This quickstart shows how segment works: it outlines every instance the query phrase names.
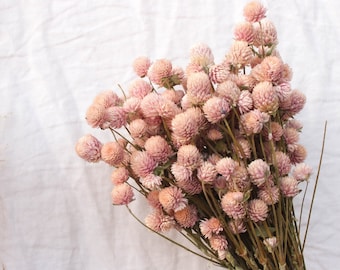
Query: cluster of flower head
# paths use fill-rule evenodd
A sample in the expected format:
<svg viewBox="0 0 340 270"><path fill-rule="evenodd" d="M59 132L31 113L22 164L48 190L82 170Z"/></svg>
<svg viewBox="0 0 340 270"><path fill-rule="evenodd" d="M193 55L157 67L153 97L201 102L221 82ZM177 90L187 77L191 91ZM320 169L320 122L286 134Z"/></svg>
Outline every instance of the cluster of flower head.
<svg viewBox="0 0 340 270"><path fill-rule="evenodd" d="M299 142L299 136L302 126L294 117L305 105L305 96L299 91L291 88L292 71L280 56L276 48L278 42L275 26L265 16L266 10L259 2L251 2L244 9L245 21L235 26L232 46L221 63L216 64L211 50L206 44L199 44L190 49L190 62L184 69L173 66L169 59L160 59L152 62L146 57L138 57L132 65L138 77L131 83L125 97L119 97L112 91L105 91L97 96L87 111L86 120L92 128L109 129L119 137L118 129L127 128L130 138L120 137L111 142L103 143L91 135L86 135L77 142L76 149L78 155L89 162L97 162L101 160L114 167L111 179L114 185L112 193L113 204L129 204L134 198L133 190L129 181L133 180L153 209L145 220L146 225L158 232L164 232L172 228L192 229L201 235L218 255L219 259L224 259L228 248L228 234L245 234L249 228L249 222L259 223L273 219L270 210L283 198L292 198L300 192L298 184L308 179L312 170L305 164L306 150ZM269 250L275 248L276 240L275 235L262 240Z"/></svg>

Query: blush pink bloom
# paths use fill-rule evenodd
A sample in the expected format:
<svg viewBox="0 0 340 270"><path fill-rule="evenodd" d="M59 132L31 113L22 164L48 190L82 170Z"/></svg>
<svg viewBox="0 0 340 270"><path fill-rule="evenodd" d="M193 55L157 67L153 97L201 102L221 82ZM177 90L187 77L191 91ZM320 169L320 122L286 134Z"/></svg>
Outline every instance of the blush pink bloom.
<svg viewBox="0 0 340 270"><path fill-rule="evenodd" d="M124 109L121 107L113 106L115 107L110 107L105 110L104 119L105 123L110 127L114 129L118 129L127 124L127 115Z"/></svg>
<svg viewBox="0 0 340 270"><path fill-rule="evenodd" d="M93 104L87 109L86 113L86 117L85 117L87 122L92 128L96 128L98 127L103 128L103 125L105 121L104 116L105 118L105 107L97 104Z"/></svg>
<svg viewBox="0 0 340 270"><path fill-rule="evenodd" d="M134 198L133 190L132 189L128 184L124 183L120 184L115 186L114 187L111 194L112 196L112 203L115 205L126 205L130 203Z"/></svg>
<svg viewBox="0 0 340 270"><path fill-rule="evenodd" d="M143 151L136 151L132 153L130 160L131 167L133 171L137 176L142 178L153 172L157 165L157 163L147 152Z"/></svg>
<svg viewBox="0 0 340 270"><path fill-rule="evenodd" d="M293 172L292 174L294 178L298 181L307 181L310 177L312 173L312 168L304 163L298 163L300 164L296 164L295 169L294 167Z"/></svg>
<svg viewBox="0 0 340 270"><path fill-rule="evenodd" d="M257 22L265 18L266 14L266 9L262 4L261 2L257 1L252 1L245 5L245 6L243 10L243 14L247 22Z"/></svg>
<svg viewBox="0 0 340 270"><path fill-rule="evenodd" d="M165 211L169 212L174 211L178 211L183 209L188 205L188 201L185 197L184 194L181 189L176 186L171 186L161 189L159 195L159 200Z"/></svg>
<svg viewBox="0 0 340 270"><path fill-rule="evenodd" d="M102 160L111 165L117 167L121 165L121 164L124 160L124 148L117 142L108 142L103 145L101 149L101 154Z"/></svg>
<svg viewBox="0 0 340 270"><path fill-rule="evenodd" d="M206 101L202 108L205 116L209 122L214 124L217 123L228 115L230 108L229 104L227 100L223 98L215 96L213 96Z"/></svg>
<svg viewBox="0 0 340 270"><path fill-rule="evenodd" d="M297 131L301 131L303 127L303 124L299 121L295 119L289 119L291 120L287 121L285 127L288 128L293 128L297 130Z"/></svg>
<svg viewBox="0 0 340 270"><path fill-rule="evenodd" d="M177 154L177 162L178 164L191 169L193 170L199 167L201 164L203 160L202 156L197 147L194 145L188 144L190 145L184 145L179 148Z"/></svg>
<svg viewBox="0 0 340 270"><path fill-rule="evenodd" d="M273 251L278 245L277 238L275 237L269 237L271 238L267 238L263 240L264 245L265 245L269 252L269 253L273 253Z"/></svg>
<svg viewBox="0 0 340 270"><path fill-rule="evenodd" d="M156 209L145 218L145 225L154 231L159 232L166 232L175 227L176 223L173 217L164 214L162 210Z"/></svg>
<svg viewBox="0 0 340 270"><path fill-rule="evenodd" d="M227 178L230 178L231 176L238 164L236 161L229 157L227 157L220 159L216 164L216 169L218 173Z"/></svg>
<svg viewBox="0 0 340 270"><path fill-rule="evenodd" d="M161 97L159 104L159 109L158 107L159 115L159 116L163 118L166 121L170 121L169 124L170 124L172 119L178 114L181 112L181 108L178 107L173 101L162 98Z"/></svg>
<svg viewBox="0 0 340 270"><path fill-rule="evenodd" d="M212 217L213 218L201 220L199 224L199 227L201 232L204 237L209 239L214 235L216 235L223 231L223 228L218 218Z"/></svg>
<svg viewBox="0 0 340 270"><path fill-rule="evenodd" d="M162 183L162 178L159 176L155 175L151 173L146 176L140 179L141 184L145 187L152 190L153 189L160 187L160 186Z"/></svg>
<svg viewBox="0 0 340 270"><path fill-rule="evenodd" d="M146 133L148 129L147 123L142 119L136 119L132 121L131 121L129 125L129 129L131 137L135 139L135 138L139 138L143 137Z"/></svg>
<svg viewBox="0 0 340 270"><path fill-rule="evenodd" d="M228 101L228 103L232 106L236 106L237 103L241 92L236 83L230 80L228 80L224 82L217 85L216 92L217 92L219 96L223 97L224 99Z"/></svg>
<svg viewBox="0 0 340 270"><path fill-rule="evenodd" d="M292 91L291 86L289 82L283 82L278 85L275 86L275 90L279 99L279 103L281 104L282 103L288 98Z"/></svg>
<svg viewBox="0 0 340 270"><path fill-rule="evenodd" d="M148 71L148 76L151 81L152 82L158 85L162 85L164 79L171 76L172 69L172 65L170 61L166 59L158 59L160 60L156 60L150 67Z"/></svg>
<svg viewBox="0 0 340 270"><path fill-rule="evenodd" d="M203 103L209 99L211 95L212 90L211 83L209 77L206 73L202 72L196 72L198 73L193 73L188 76L187 85L187 93L189 101L193 104L199 104Z"/></svg>
<svg viewBox="0 0 340 270"><path fill-rule="evenodd" d="M151 93L152 89L152 86L146 81L140 78L137 78L130 84L128 89L130 96L135 97L142 99L148 94Z"/></svg>
<svg viewBox="0 0 340 270"><path fill-rule="evenodd" d="M280 176L282 176L286 175L290 172L291 168L291 163L290 159L288 155L280 151L276 151L275 154L275 159L276 163L273 164L277 167Z"/></svg>
<svg viewBox="0 0 340 270"><path fill-rule="evenodd" d="M299 144L295 144L293 150L289 152L289 157L292 164L296 164L301 163L305 161L307 155L307 151L306 151L305 147Z"/></svg>
<svg viewBox="0 0 340 270"><path fill-rule="evenodd" d="M254 109L242 115L241 114L240 130L247 135L256 134L261 132L265 123L269 121L270 117L267 113L259 111L258 109Z"/></svg>
<svg viewBox="0 0 340 270"><path fill-rule="evenodd" d="M93 101L93 103L106 109L106 108L119 105L120 99L116 93L115 93L111 90L106 90L108 91L104 91L98 94Z"/></svg>
<svg viewBox="0 0 340 270"><path fill-rule="evenodd" d="M303 93L298 90L292 90L292 91L288 98L284 104L282 104L282 108L287 111L287 113L291 116L292 116L300 112L303 108L306 102L306 97Z"/></svg>
<svg viewBox="0 0 340 270"><path fill-rule="evenodd" d="M270 169L269 165L263 160L261 159L257 159L253 161L248 165L248 172L250 176L251 180L252 183L257 186L260 186L264 184L268 178L270 174Z"/></svg>
<svg viewBox="0 0 340 270"><path fill-rule="evenodd" d="M227 61L229 61L232 65L240 67L250 64L253 57L253 53L247 42L243 41L240 41L236 40L232 45L229 51L226 56Z"/></svg>
<svg viewBox="0 0 340 270"><path fill-rule="evenodd" d="M233 219L228 222L228 226L232 233L234 234L238 234L243 233L247 231L246 227L243 221L244 220L238 219Z"/></svg>
<svg viewBox="0 0 340 270"><path fill-rule="evenodd" d="M190 62L196 64L200 66L208 66L212 64L214 64L214 57L212 52L208 45L207 45L203 43L199 43L195 45L190 49Z"/></svg>
<svg viewBox="0 0 340 270"><path fill-rule="evenodd" d="M249 22L243 22L238 24L237 24L234 30L234 34L235 40L237 40L244 41L248 43L252 43L254 39L255 35L253 24Z"/></svg>
<svg viewBox="0 0 340 270"><path fill-rule="evenodd" d="M137 58L133 61L133 69L138 76L141 77L145 77L147 74L149 68L151 64L151 62L149 58L144 56L141 56Z"/></svg>
<svg viewBox="0 0 340 270"><path fill-rule="evenodd" d="M184 166L179 164L176 162L174 162L171 167L171 172L174 176L176 181L180 182L184 182L189 181L192 177L193 173L192 170Z"/></svg>
<svg viewBox="0 0 340 270"><path fill-rule="evenodd" d="M296 179L292 177L287 176L279 179L279 186L280 190L284 197L294 197L298 194L300 193L300 189L298 187L298 183L299 183Z"/></svg>
<svg viewBox="0 0 340 270"><path fill-rule="evenodd" d="M269 211L267 204L263 201L259 199L252 199L254 200L250 200L248 204L248 215L251 220L255 222L263 221L266 220L266 219L268 215L268 209Z"/></svg>
<svg viewBox="0 0 340 270"><path fill-rule="evenodd" d="M296 129L287 127L283 130L283 136L285 140L287 145L294 144L298 143L299 139L299 133Z"/></svg>
<svg viewBox="0 0 340 270"><path fill-rule="evenodd" d="M135 97L129 97L124 101L123 106L122 106L125 112L131 115L138 115L140 111L140 107L141 101L142 99Z"/></svg>
<svg viewBox="0 0 340 270"><path fill-rule="evenodd" d="M242 90L240 94L238 100L237 105L240 113L243 114L247 112L248 112L253 109L253 101L251 93L247 90Z"/></svg>
<svg viewBox="0 0 340 270"><path fill-rule="evenodd" d="M263 130L262 134L267 140L280 141L283 134L283 129L281 125L277 122L270 122L270 130L268 130L268 128ZM272 132L269 132L270 131Z"/></svg>
<svg viewBox="0 0 340 270"><path fill-rule="evenodd" d="M228 80L230 73L230 69L228 65L224 64L220 64L218 65L213 65L209 67L209 76L210 80L214 83L221 83L227 80Z"/></svg>
<svg viewBox="0 0 340 270"><path fill-rule="evenodd" d="M270 82L259 82L254 88L252 94L252 96L254 107L262 112L266 112L269 114L275 114L279 106L279 100L277 95L275 89Z"/></svg>
<svg viewBox="0 0 340 270"><path fill-rule="evenodd" d="M198 212L196 206L191 204L187 206L181 210L177 211L174 213L174 217L178 224L183 228L191 228L195 225L198 220Z"/></svg>
<svg viewBox="0 0 340 270"><path fill-rule="evenodd" d="M272 205L278 202L280 197L280 191L278 187L278 186L270 184L264 184L266 185L262 185L258 192L258 197L268 205Z"/></svg>
<svg viewBox="0 0 340 270"><path fill-rule="evenodd" d="M238 138L237 140L237 144L233 143L232 146L233 151L235 152L240 159L246 159L251 157L251 153L252 153L251 147L248 141L249 140L247 140L243 138Z"/></svg>
<svg viewBox="0 0 340 270"><path fill-rule="evenodd" d="M230 217L234 219L243 219L246 215L246 211L245 204L243 201L243 193L241 192L236 191L232 192L233 191L229 191L222 197L221 204L222 208L225 213Z"/></svg>
<svg viewBox="0 0 340 270"><path fill-rule="evenodd" d="M207 134L206 134L208 139L213 141L217 141L223 139L223 135L222 132L215 128L212 128L208 130Z"/></svg>
<svg viewBox="0 0 340 270"><path fill-rule="evenodd" d="M262 82L266 81L268 82L279 83L283 76L284 64L280 58L275 56L267 56L269 57L265 57L261 63L257 65L252 69L251 74L257 81Z"/></svg>
<svg viewBox="0 0 340 270"><path fill-rule="evenodd" d="M231 178L226 178L226 186L229 191L237 191L244 192L248 191L251 187L251 184L250 179L248 175L247 169L242 165L237 164L237 165L234 170L230 177Z"/></svg>
<svg viewBox="0 0 340 270"><path fill-rule="evenodd" d="M197 176L199 180L203 183L209 184L213 184L217 176L217 171L214 165L211 163L205 160L197 170Z"/></svg>
<svg viewBox="0 0 340 270"><path fill-rule="evenodd" d="M263 19L261 22L261 26L257 24L254 26L255 30L255 32L254 45L259 47L263 45L266 46L278 45L277 32L275 26L271 21L267 19Z"/></svg>
<svg viewBox="0 0 340 270"><path fill-rule="evenodd" d="M156 209L161 209L162 206L159 201L159 192L161 192L157 189L158 190L151 190L146 197L147 201L151 207L155 208Z"/></svg>
<svg viewBox="0 0 340 270"><path fill-rule="evenodd" d="M88 162L97 162L101 160L101 152L102 144L98 139L93 136L89 134L80 138L77 142L75 148L77 155Z"/></svg>
<svg viewBox="0 0 340 270"><path fill-rule="evenodd" d="M140 107L141 107L141 110L144 116L148 118L157 117L159 116L159 110L161 99L163 99L160 95L155 92L151 92L142 99Z"/></svg>
<svg viewBox="0 0 340 270"><path fill-rule="evenodd" d="M180 103L183 96L184 96L184 92L182 90L166 89L165 90L162 94L161 92L162 97L166 100L169 100L175 103L175 104L179 104Z"/></svg>
<svg viewBox="0 0 340 270"><path fill-rule="evenodd" d="M202 185L200 181L199 181L197 177L194 176L186 179L182 178L183 179L179 180L176 181L176 185L184 191L189 195L191 195L200 194L202 191Z"/></svg>
<svg viewBox="0 0 340 270"><path fill-rule="evenodd" d="M228 248L228 243L224 235L213 235L209 240L210 245L212 249L218 252L218 256L220 260L224 260L226 256L226 252Z"/></svg>
<svg viewBox="0 0 340 270"><path fill-rule="evenodd" d="M171 147L164 138L158 135L156 136L152 136L146 140L144 147L147 153L157 162L163 163L167 161L169 157L173 154Z"/></svg>
<svg viewBox="0 0 340 270"><path fill-rule="evenodd" d="M112 172L111 177L111 182L115 185L121 184L126 182L129 178L129 171L124 167L118 167Z"/></svg>

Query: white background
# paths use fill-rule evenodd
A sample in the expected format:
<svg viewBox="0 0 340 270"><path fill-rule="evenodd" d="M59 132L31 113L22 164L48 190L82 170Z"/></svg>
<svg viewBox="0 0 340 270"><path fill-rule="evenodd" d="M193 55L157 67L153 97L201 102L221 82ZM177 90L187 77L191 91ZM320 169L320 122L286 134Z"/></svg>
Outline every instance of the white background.
<svg viewBox="0 0 340 270"><path fill-rule="evenodd" d="M110 134L90 129L84 118L86 110L98 92L109 89L118 90L117 83L126 88L134 76L131 65L135 57L147 54L151 59L168 58L176 65L184 67L188 62L188 49L198 42L205 42L212 48L217 63L221 62L231 43L235 24L242 21L242 10L246 0L164 0L160 1L142 0L83 0L0 0L0 269L13 270L73 269L90 270L105 269L136 270L213 269L211 265L182 250L178 249L145 229L132 218L124 207L112 207L110 195L112 186L110 180L111 169L103 163L91 165L78 158L74 151L74 146L78 138L88 133L94 134L104 142L111 139ZM340 110L340 23L338 19L340 1L293 0L279 1L269 0L263 2L268 9L268 17L277 27L279 42L278 48L284 61L290 65L294 73L292 84L307 95L307 104L297 118L305 125L300 139L308 150L308 162L316 172L321 146L324 122L328 119L328 131L324 159L305 252L308 269L336 269L339 262L340 248L339 181L340 169L339 124ZM138 200L130 205L142 220L147 212L145 204ZM310 186L314 185L315 173Z"/></svg>

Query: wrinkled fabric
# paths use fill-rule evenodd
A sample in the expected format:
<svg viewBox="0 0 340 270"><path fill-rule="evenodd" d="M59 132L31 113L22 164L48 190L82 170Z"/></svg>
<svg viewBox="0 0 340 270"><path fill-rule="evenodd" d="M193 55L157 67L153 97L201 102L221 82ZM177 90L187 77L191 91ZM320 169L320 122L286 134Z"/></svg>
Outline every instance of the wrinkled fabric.
<svg viewBox="0 0 340 270"><path fill-rule="evenodd" d="M152 59L167 58L176 66L185 67L189 60L189 49L199 41L210 45L218 64L222 61L232 42L234 24L243 21L242 9L247 0L182 1L102 0L95 1L55 0L37 1L2 0L0 4L0 194L0 269L15 270L71 269L76 270L135 270L214 269L213 265L169 243L144 228L130 215L125 207L112 206L110 195L112 187L110 179L111 169L103 163L89 164L79 158L73 149L79 137L91 133L104 142L112 140L110 133L92 129L85 122L85 112L96 94L111 88L121 95L119 85L126 90L134 76L131 64L136 57L146 55ZM340 253L339 179L340 148L338 143L340 106L340 51L340 23L338 19L339 1L331 0L325 4L320 1L280 1L268 0L263 2L268 9L268 17L276 25L279 39L278 49L283 59L293 70L292 86L307 95L307 105L297 117L304 125L301 141L308 150L307 161L315 170L304 202L309 206L320 154L324 122L328 121L327 136L322 168L305 249L305 257L308 269L334 269ZM142 221L149 210L145 202L139 198L130 206ZM308 213L306 206L302 226L304 231ZM300 206L302 195L298 195L295 205Z"/></svg>

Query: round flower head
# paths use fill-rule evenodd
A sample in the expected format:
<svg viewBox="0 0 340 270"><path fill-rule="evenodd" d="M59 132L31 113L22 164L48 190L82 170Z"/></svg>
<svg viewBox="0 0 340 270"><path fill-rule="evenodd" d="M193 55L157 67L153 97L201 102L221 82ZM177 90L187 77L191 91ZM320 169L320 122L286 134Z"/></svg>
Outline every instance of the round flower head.
<svg viewBox="0 0 340 270"><path fill-rule="evenodd" d="M235 40L244 41L248 43L252 43L254 39L255 34L253 24L249 22L245 22L237 24L234 30L234 34Z"/></svg>
<svg viewBox="0 0 340 270"><path fill-rule="evenodd" d="M156 60L150 67L147 74L150 80L154 83L158 85L162 85L163 83L164 78L171 76L172 66L171 62L169 60L165 59L158 59L160 60Z"/></svg>
<svg viewBox="0 0 340 270"><path fill-rule="evenodd" d="M234 191L235 192L229 191L222 197L221 204L223 211L230 217L234 219L241 219L245 217L246 215L246 211L245 206L243 200L243 194L242 192Z"/></svg>
<svg viewBox="0 0 340 270"><path fill-rule="evenodd" d="M112 172L111 176L111 180L114 185L116 185L124 183L128 180L129 176L129 171L124 167L118 167Z"/></svg>
<svg viewBox="0 0 340 270"><path fill-rule="evenodd" d="M248 175L247 169L242 165L237 164L237 165L234 170L230 177L226 179L227 187L229 191L238 191L245 192L249 190L251 186L251 183L249 178Z"/></svg>
<svg viewBox="0 0 340 270"><path fill-rule="evenodd" d="M160 162L162 163L168 160L168 158L172 155L173 151L172 151L171 147L164 138L158 135L157 136L153 136L147 139L145 143L144 147L146 151L156 162Z"/></svg>
<svg viewBox="0 0 340 270"><path fill-rule="evenodd" d="M174 213L174 217L175 219L182 228L190 228L194 226L198 220L198 214L196 206L193 205L189 205L187 206L181 210L177 211Z"/></svg>
<svg viewBox="0 0 340 270"><path fill-rule="evenodd" d="M312 168L307 165L304 163L299 163L298 165L297 163L293 171L293 177L298 181L307 181L311 175L312 173Z"/></svg>
<svg viewBox="0 0 340 270"><path fill-rule="evenodd" d="M294 146L293 151L289 152L289 157L292 164L296 164L304 162L306 158L307 152L304 146L300 145L301 144L297 144L295 145Z"/></svg>
<svg viewBox="0 0 340 270"><path fill-rule="evenodd" d="M241 92L236 83L230 80L228 80L218 85L216 91L218 94L220 96L227 100L230 105L232 106L236 106L238 100Z"/></svg>
<svg viewBox="0 0 340 270"><path fill-rule="evenodd" d="M239 138L238 140L237 138L237 144L233 143L232 146L233 151L235 152L240 159L244 159L252 157L251 156L251 148L249 143L248 140L247 140L243 138Z"/></svg>
<svg viewBox="0 0 340 270"><path fill-rule="evenodd" d="M269 253L273 253L273 250L278 246L277 239L276 237L269 237L271 238L267 238L263 240L264 245L266 246L269 252Z"/></svg>
<svg viewBox="0 0 340 270"><path fill-rule="evenodd" d="M291 168L291 163L290 159L288 155L280 151L276 151L275 154L275 158L276 164L274 164L277 168L280 176L282 176L286 175L290 172Z"/></svg>
<svg viewBox="0 0 340 270"><path fill-rule="evenodd" d="M142 99L135 97L130 97L126 99L123 104L123 108L125 112L131 115L136 115L137 117L140 111L140 107L141 101Z"/></svg>
<svg viewBox="0 0 340 270"><path fill-rule="evenodd" d="M124 160L124 148L117 142L108 142L103 145L101 149L101 154L103 161L113 166L120 166L121 164Z"/></svg>
<svg viewBox="0 0 340 270"><path fill-rule="evenodd" d="M188 205L188 201L184 196L181 189L176 186L171 186L161 189L159 195L159 200L165 211L169 212L174 211L178 211L183 209Z"/></svg>
<svg viewBox="0 0 340 270"><path fill-rule="evenodd" d="M163 211L156 209L145 218L145 223L148 227L154 231L159 232L166 232L175 227L176 223L173 217L164 214Z"/></svg>
<svg viewBox="0 0 340 270"><path fill-rule="evenodd" d="M197 170L197 176L200 181L207 184L212 184L215 180L217 176L217 171L214 165L211 163L207 161L206 161L201 164L201 165Z"/></svg>
<svg viewBox="0 0 340 270"><path fill-rule="evenodd" d="M203 67L208 66L214 63L214 57L211 50L206 44L200 43L198 44L197 44L190 49L190 59L191 63L193 63Z"/></svg>
<svg viewBox="0 0 340 270"><path fill-rule="evenodd" d="M287 145L292 144L296 144L299 140L299 133L296 129L287 127L283 130L283 136L285 140Z"/></svg>
<svg viewBox="0 0 340 270"><path fill-rule="evenodd" d="M209 99L206 102L203 106L203 111L205 115L205 116L209 122L214 124L218 122L222 119L226 117L230 110L230 108L229 104L226 99L219 97L214 96Z"/></svg>
<svg viewBox="0 0 340 270"><path fill-rule="evenodd" d="M253 53L247 42L243 41L240 41L236 40L232 45L229 51L226 56L227 61L229 61L232 65L236 66L241 67L245 65L250 64L253 57Z"/></svg>
<svg viewBox="0 0 340 270"><path fill-rule="evenodd" d="M159 104L158 110L159 112L159 116L165 120L165 121L169 121L169 125L171 124L171 120L178 114L182 111L181 110L173 101L165 99L166 98L161 98Z"/></svg>
<svg viewBox="0 0 340 270"><path fill-rule="evenodd" d="M253 161L248 165L248 170L252 183L256 185L256 186L260 186L265 183L265 182L270 174L270 169L269 165L263 160L261 159L257 159Z"/></svg>
<svg viewBox="0 0 340 270"><path fill-rule="evenodd" d="M253 199L252 201L251 199L248 205L248 213L249 217L252 221L257 222L266 220L266 219L268 215L268 208L267 204L263 201L259 199Z"/></svg>
<svg viewBox="0 0 340 270"><path fill-rule="evenodd" d="M177 163L180 165L184 166L193 170L197 168L201 165L202 161L202 156L198 149L195 145L184 145L179 148L177 154Z"/></svg>
<svg viewBox="0 0 340 270"><path fill-rule="evenodd" d="M296 179L292 177L287 176L279 179L279 187L283 196L288 197L293 197L300 193L300 189L298 187L298 183L299 183Z"/></svg>
<svg viewBox="0 0 340 270"><path fill-rule="evenodd" d="M146 133L148 129L147 123L142 119L136 119L132 121L131 121L129 125L129 129L131 137L134 138L139 138L143 137Z"/></svg>
<svg viewBox="0 0 340 270"><path fill-rule="evenodd" d="M151 207L158 209L162 209L160 208L162 207L159 201L159 190L157 189L158 190L153 190L149 192L146 198L147 198L147 200Z"/></svg>
<svg viewBox="0 0 340 270"><path fill-rule="evenodd" d="M212 249L218 252L218 256L220 260L224 260L226 255L226 252L228 248L228 243L224 235L213 235L209 240L210 245Z"/></svg>
<svg viewBox="0 0 340 270"><path fill-rule="evenodd" d="M107 108L109 107L118 105L118 104L120 100L116 93L115 94L112 90L108 90L100 93L96 96L93 102L93 104L100 106L101 106L106 109Z"/></svg>
<svg viewBox="0 0 340 270"><path fill-rule="evenodd" d="M289 82L283 82L278 85L275 86L275 90L277 95L279 99L279 104L284 103L290 95L292 91L291 87Z"/></svg>
<svg viewBox="0 0 340 270"><path fill-rule="evenodd" d="M104 119L108 126L114 129L118 129L125 125L127 122L127 115L124 109L121 107L113 106L115 107L110 107L105 110Z"/></svg>
<svg viewBox="0 0 340 270"><path fill-rule="evenodd" d="M148 118L155 117L159 116L159 111L160 101L162 98L160 95L155 92L151 92L142 99L141 104L141 109L144 116Z"/></svg>
<svg viewBox="0 0 340 270"><path fill-rule="evenodd" d="M243 10L243 14L247 22L257 22L266 17L266 8L258 1L252 1L245 5L245 6Z"/></svg>
<svg viewBox="0 0 340 270"><path fill-rule="evenodd" d="M202 185L198 178L193 176L194 177L186 178L182 178L176 181L176 185L188 194L191 195L200 194L202 191Z"/></svg>
<svg viewBox="0 0 340 270"><path fill-rule="evenodd" d="M96 104L92 104L87 110L86 113L86 117L85 117L87 122L92 128L96 128L98 127L102 128L105 121L104 116L105 118L105 107L101 105Z"/></svg>
<svg viewBox="0 0 340 270"><path fill-rule="evenodd" d="M251 74L257 81L262 82L266 81L268 82L279 83L283 76L284 64L280 58L275 56L268 56L263 59L263 61L252 69Z"/></svg>
<svg viewBox="0 0 340 270"><path fill-rule="evenodd" d="M268 205L272 205L278 202L280 197L280 191L277 185L265 184L261 186L258 192L258 197Z"/></svg>
<svg viewBox="0 0 340 270"><path fill-rule="evenodd" d="M223 64L218 64L220 65L213 65L209 67L209 76L210 80L214 83L221 83L225 81L229 78L230 72L229 68L227 65Z"/></svg>
<svg viewBox="0 0 340 270"><path fill-rule="evenodd" d="M133 62L133 69L138 76L141 77L145 77L147 74L149 68L151 64L151 62L149 58L144 56L143 56L136 58Z"/></svg>
<svg viewBox="0 0 340 270"><path fill-rule="evenodd" d="M253 101L251 93L247 90L244 90L240 93L237 104L239 110L241 114L248 112L253 109Z"/></svg>
<svg viewBox="0 0 340 270"><path fill-rule="evenodd" d="M306 97L303 93L298 90L292 90L292 91L288 99L285 104L284 103L283 109L287 110L287 113L292 116L298 113L302 110L304 106L306 101Z"/></svg>
<svg viewBox="0 0 340 270"><path fill-rule="evenodd" d="M155 175L151 173L146 176L140 179L141 184L145 187L152 190L160 186L162 182L162 178L159 176Z"/></svg>
<svg viewBox="0 0 340 270"><path fill-rule="evenodd" d="M228 226L233 234L238 234L243 233L247 231L246 227L243 221L244 220L238 219L233 219L228 222Z"/></svg>
<svg viewBox="0 0 340 270"><path fill-rule="evenodd" d="M229 157L227 157L220 159L216 164L216 169L218 173L227 178L230 178L236 167L238 165L236 161Z"/></svg>
<svg viewBox="0 0 340 270"><path fill-rule="evenodd" d="M214 235L216 235L223 231L223 228L218 218L212 217L213 218L201 220L199 226L201 232L204 237L209 239Z"/></svg>
<svg viewBox="0 0 340 270"><path fill-rule="evenodd" d="M277 95L275 89L270 82L260 82L255 86L253 90L252 95L254 106L254 107L262 112L266 112L270 114L275 114L278 108L279 104L279 100Z"/></svg>
<svg viewBox="0 0 340 270"><path fill-rule="evenodd" d="M263 127L264 123L268 122L270 118L268 114L264 112L259 111L258 109L254 109L242 115L241 116L240 130L246 134L247 135L255 134L260 133Z"/></svg>
<svg viewBox="0 0 340 270"><path fill-rule="evenodd" d="M257 24L254 26L255 30L255 32L254 45L259 47L263 45L266 46L270 46L278 44L277 33L275 26L271 21L267 19L263 19L261 22L261 26Z"/></svg>
<svg viewBox="0 0 340 270"><path fill-rule="evenodd" d="M96 162L100 161L101 157L101 152L102 144L98 139L93 136L89 134L82 137L78 140L76 145L75 148L77 155L88 162Z"/></svg>
<svg viewBox="0 0 340 270"><path fill-rule="evenodd" d="M143 151L136 151L132 153L130 162L133 172L138 176L142 178L153 172L157 165L157 163L147 152Z"/></svg>
<svg viewBox="0 0 340 270"><path fill-rule="evenodd" d="M187 85L187 93L189 100L192 104L199 104L204 102L210 98L212 90L210 81L209 77L206 73L202 72L196 72L198 73L193 73L188 76Z"/></svg>
<svg viewBox="0 0 340 270"><path fill-rule="evenodd" d="M222 132L217 129L213 128L212 128L208 130L207 134L206 134L208 139L214 141L215 141L223 139L223 136Z"/></svg>
<svg viewBox="0 0 340 270"><path fill-rule="evenodd" d="M124 183L114 186L114 187L112 191L112 203L115 205L126 205L130 203L133 199L134 196L132 188L128 184Z"/></svg>
<svg viewBox="0 0 340 270"><path fill-rule="evenodd" d="M280 141L281 138L283 134L283 129L281 125L277 122L270 122L270 131L272 132L269 132L268 128L264 129L263 130L262 134L267 140Z"/></svg>
<svg viewBox="0 0 340 270"><path fill-rule="evenodd" d="M131 83L128 89L130 96L135 97L142 99L143 98L152 91L152 86L146 81L140 78L137 78Z"/></svg>
<svg viewBox="0 0 340 270"><path fill-rule="evenodd" d="M189 181L192 177L193 173L192 170L184 166L179 164L176 162L174 162L171 167L171 172L174 176L176 181L179 182L184 182Z"/></svg>

